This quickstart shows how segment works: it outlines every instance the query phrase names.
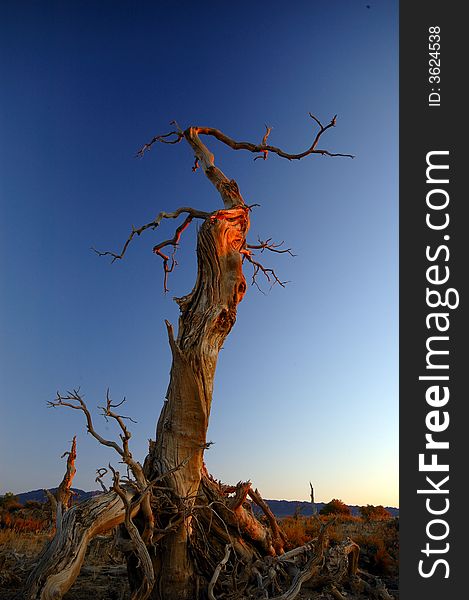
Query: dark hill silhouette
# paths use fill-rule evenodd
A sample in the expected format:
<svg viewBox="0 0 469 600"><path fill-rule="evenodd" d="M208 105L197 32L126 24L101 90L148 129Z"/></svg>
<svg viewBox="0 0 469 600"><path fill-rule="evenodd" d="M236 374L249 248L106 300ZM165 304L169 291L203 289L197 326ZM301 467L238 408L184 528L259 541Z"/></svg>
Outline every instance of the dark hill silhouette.
<svg viewBox="0 0 469 600"><path fill-rule="evenodd" d="M43 489L38 489L32 491L16 494L19 503L24 504L29 501L47 502L47 497ZM99 494L103 492L99 491L91 491L87 492L80 489L75 488L71 488L74 494L72 499L76 502L81 502ZM50 492L54 493L58 490L57 486L56 488L50 488Z"/></svg>
<svg viewBox="0 0 469 600"><path fill-rule="evenodd" d="M312 507L310 502L304 501L272 500L266 500L274 515L279 518L292 516L299 511L300 515L309 517L312 513ZM43 490L39 489L33 491L16 494L18 501L22 504L29 500L33 500L41 502L45 502L47 498ZM75 502L81 502L99 494L103 492L95 490L87 492L77 488L73 488ZM393 517L399 516L399 509L394 507L385 507ZM355 505L349 505L352 515L359 516L359 506ZM316 503L317 513L324 507L325 503ZM55 492L58 488L51 488L50 491Z"/></svg>

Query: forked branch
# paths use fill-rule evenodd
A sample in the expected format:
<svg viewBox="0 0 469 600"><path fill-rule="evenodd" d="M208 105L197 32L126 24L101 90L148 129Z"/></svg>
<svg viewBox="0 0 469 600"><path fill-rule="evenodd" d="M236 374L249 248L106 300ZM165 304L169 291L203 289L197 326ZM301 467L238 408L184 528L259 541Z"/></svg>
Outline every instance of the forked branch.
<svg viewBox="0 0 469 600"><path fill-rule="evenodd" d="M290 153L286 152L280 148L267 144L268 138L272 129L266 126L266 132L260 144L242 141L237 141L228 136L216 128L206 127L191 127L183 131L180 129L173 130L166 134L156 136L142 147L137 153L137 156L141 157L156 143L177 144L184 138L194 134L211 136L235 150L246 150L250 152L260 154L255 160L258 158L266 159L269 152L276 154L280 157L290 160L299 160L310 155L316 154L333 157L343 157L354 158L354 155L348 154L330 152L329 150L318 148L319 141L325 132L336 125L337 117L336 114L326 126L315 116L311 113L308 114L315 122L318 126L318 130L315 135L311 146L302 152L298 153Z"/></svg>
<svg viewBox="0 0 469 600"><path fill-rule="evenodd" d="M143 494L136 504L128 499L127 495L120 485L120 475L110 464L109 466L113 474L113 489L121 499L125 508L125 516L124 523L133 544L133 549L138 558L143 577L140 586L132 593L131 600L146 600L149 596L153 588L155 581L155 577L153 567L150 556L144 541L132 519L132 515L137 505L141 504L143 499Z"/></svg>
<svg viewBox="0 0 469 600"><path fill-rule="evenodd" d="M83 412L85 416L87 424L87 431L102 445L113 448L121 457L123 462L128 465L140 487L145 488L147 484L142 467L138 462L134 460L131 452L129 448L129 441L132 435L126 426L124 420L129 418L114 412L114 409L122 405L125 400L117 404L113 404L108 389L106 395L106 406L100 407L105 418L115 420L121 431L119 435L121 442L121 446L113 440L109 440L104 438L95 430L91 414L87 406L78 390L74 390L62 396L58 391L55 400L48 402L48 406L53 408L63 406Z"/></svg>
<svg viewBox="0 0 469 600"><path fill-rule="evenodd" d="M154 220L137 228L133 226L130 234L124 244L120 253L116 253L111 251L99 251L94 248L91 249L100 256L112 256L112 263L123 258L130 244L135 236L139 236L148 229L155 230L161 223L162 219L173 219L177 218L182 214L188 214L182 224L178 226L173 237L158 244L153 248L153 252L163 259L164 277L164 291L168 292L167 283L168 275L173 269L176 264L175 258L175 254L182 232L187 228L194 218L205 219L209 217L211 213L197 210L190 207L179 207L176 211L169 213L162 211L158 215ZM173 251L170 257L161 251L168 246L173 246Z"/></svg>
<svg viewBox="0 0 469 600"><path fill-rule="evenodd" d="M87 423L87 431L102 445L113 448L122 458L122 462L126 464L135 478L135 484L131 484L141 495L140 502L145 520L145 527L142 537L144 541L150 540L153 534L154 518L147 489L151 487L145 476L142 465L134 459L129 448L129 441L132 435L124 421L133 419L117 413L114 409L118 408L125 402L125 398L117 404L113 404L108 389L106 395L106 405L100 407L105 420L112 419L119 425L121 445L112 440L105 439L95 430L91 414L78 389L74 390L63 397L58 391L55 401L48 402L49 407L65 406L83 412ZM98 470L98 481L104 474L103 470Z"/></svg>
<svg viewBox="0 0 469 600"><path fill-rule="evenodd" d="M262 293L262 290L259 285L257 279L259 272L262 272L272 287L277 283L283 288L289 282L280 280L276 273L273 269L264 267L260 262L253 258L253 253L249 250L250 246L247 246L244 250L240 251L245 259L253 265L253 271L251 285L255 285ZM290 250L283 251L291 254ZM264 248L266 249L273 250L270 248ZM272 251L276 251L275 249Z"/></svg>
<svg viewBox="0 0 469 600"><path fill-rule="evenodd" d="M263 241L258 236L258 244L256 245L250 244L246 244L246 247L251 250L257 249L262 251L267 250L273 252L282 254L287 253L294 257L297 256L293 253L291 248L282 248L284 241L277 243L272 242L272 238L268 238L267 240Z"/></svg>

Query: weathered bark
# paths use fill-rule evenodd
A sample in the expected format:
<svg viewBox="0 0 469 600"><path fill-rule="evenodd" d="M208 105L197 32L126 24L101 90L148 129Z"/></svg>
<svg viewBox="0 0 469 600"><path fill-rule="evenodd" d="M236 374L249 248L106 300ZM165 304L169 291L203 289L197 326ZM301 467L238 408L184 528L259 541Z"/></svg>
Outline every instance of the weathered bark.
<svg viewBox="0 0 469 600"><path fill-rule="evenodd" d="M57 505L57 499L51 491L47 489L43 489L44 492L48 500L51 512L49 526L50 531L54 530L56 525Z"/></svg>
<svg viewBox="0 0 469 600"><path fill-rule="evenodd" d="M56 493L56 497L58 505L62 505L64 511L69 508L71 499L73 495L71 488L76 471L75 463L77 454L76 451L76 437L74 435L70 451L63 454L62 457L67 456L66 471L62 480Z"/></svg>
<svg viewBox="0 0 469 600"><path fill-rule="evenodd" d="M161 567L159 587L178 599L193 598L195 582L193 564L189 554L188 541L191 531L190 512L199 491L211 404L215 371L219 352L236 319L236 309L246 290L246 284L242 269L242 250L249 225L248 209L243 205L228 209L220 210L203 223L198 236L198 277L192 293L177 300L181 311L177 339L174 338L172 326L167 322L169 341L172 353L171 375L166 400L159 419L152 455L146 464L148 480L161 475L187 459L186 464L164 482L172 488L175 505L188 515L179 528L165 537L161 545Z"/></svg>
<svg viewBox="0 0 469 600"><path fill-rule="evenodd" d="M83 562L88 544L92 538L111 529L124 521L125 511L122 501L115 492L108 492L84 502L71 508L62 514L60 502L58 505L56 533L54 539L44 550L37 565L31 573L26 584L25 599L30 600L58 600L70 589L79 573Z"/></svg>
<svg viewBox="0 0 469 600"><path fill-rule="evenodd" d="M62 519L62 513L68 509L70 504L71 499L74 493L71 488L76 471L75 463L76 459L76 436L74 436L72 441L71 450L63 454L62 457L67 456L66 471L62 480L54 495L50 490L46 489L43 490L48 500L51 509L50 530L53 530L57 525L57 519ZM60 513L58 518L58 508Z"/></svg>

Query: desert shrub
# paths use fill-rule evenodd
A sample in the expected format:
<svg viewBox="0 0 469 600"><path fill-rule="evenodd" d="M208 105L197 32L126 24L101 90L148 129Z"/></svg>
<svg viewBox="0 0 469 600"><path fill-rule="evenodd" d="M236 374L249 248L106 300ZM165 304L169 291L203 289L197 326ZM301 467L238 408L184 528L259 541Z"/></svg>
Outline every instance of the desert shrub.
<svg viewBox="0 0 469 600"><path fill-rule="evenodd" d="M10 528L13 520L12 517L9 512L4 509L0 509L0 527L6 529Z"/></svg>
<svg viewBox="0 0 469 600"><path fill-rule="evenodd" d="M360 546L360 555L359 562L360 568L380 576L388 576L395 575L398 571L399 548L398 519L390 519L379 521L366 521L362 518L345 515L330 514L328 515L320 515L319 518L305 517L296 518L288 517L281 519L280 525L288 540L286 548L288 550L305 544L318 536L319 530L322 524L329 523L327 534L331 545L339 543L348 536Z"/></svg>
<svg viewBox="0 0 469 600"><path fill-rule="evenodd" d="M332 499L329 503L324 506L320 511L320 515L340 515L351 516L351 511L349 507L345 503L338 499Z"/></svg>
<svg viewBox="0 0 469 600"><path fill-rule="evenodd" d="M48 523L47 519L31 516L17 510L0 510L0 529L13 530L17 532L25 532L23 533L31 532L33 533L42 531L46 528Z"/></svg>
<svg viewBox="0 0 469 600"><path fill-rule="evenodd" d="M0 508L3 508L9 510L10 505L18 505L18 497L11 492L6 492L5 495L1 496L0 499Z"/></svg>
<svg viewBox="0 0 469 600"><path fill-rule="evenodd" d="M381 505L378 506L368 505L360 507L360 513L363 518L367 521L378 521L391 519L392 515Z"/></svg>
<svg viewBox="0 0 469 600"><path fill-rule="evenodd" d="M364 536L358 536L356 540L360 547L360 562L363 567L372 573L379 575L388 575L397 568L397 559L390 554L389 540L384 539L378 535L366 535Z"/></svg>
<svg viewBox="0 0 469 600"><path fill-rule="evenodd" d="M309 518L299 518L294 516L282 519L280 525L288 540L287 548L290 549L303 545L317 536L319 532L320 524L316 520Z"/></svg>
<svg viewBox="0 0 469 600"><path fill-rule="evenodd" d="M34 500L27 500L24 505L25 508L28 509L38 509L42 510L44 506L44 504L38 501Z"/></svg>
<svg viewBox="0 0 469 600"><path fill-rule="evenodd" d="M354 541L360 546L360 567L373 573L379 575L392 575L398 573L399 549L399 539L398 530L396 526L397 519L391 519L384 521L362 521L361 527L357 530L356 534L351 536Z"/></svg>
<svg viewBox="0 0 469 600"><path fill-rule="evenodd" d="M18 532L39 532L43 530L46 526L46 522L42 520L31 518L20 518L15 519L13 525L13 529Z"/></svg>

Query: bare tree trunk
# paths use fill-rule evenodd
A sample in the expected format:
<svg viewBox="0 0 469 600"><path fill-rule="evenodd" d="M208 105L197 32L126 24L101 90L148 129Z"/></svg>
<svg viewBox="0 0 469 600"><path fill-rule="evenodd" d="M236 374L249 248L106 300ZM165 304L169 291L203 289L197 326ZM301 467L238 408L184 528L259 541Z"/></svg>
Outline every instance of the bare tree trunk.
<svg viewBox="0 0 469 600"><path fill-rule="evenodd" d="M199 491L211 404L215 371L219 352L236 319L237 306L247 289L242 269L242 250L249 225L248 209L244 205L228 209L220 210L203 223L198 236L198 277L192 293L177 300L181 311L177 339L174 339L172 326L167 322L169 340L172 353L172 367L167 397L158 422L156 440L146 464L146 477L151 480L174 468L184 460L186 464L167 478L164 483L172 488L174 503L186 516L178 528L163 539L158 551L161 561L158 589L154 597L175 598L183 600L195 597L195 582L193 561L189 555L189 540L191 533L191 511Z"/></svg>

